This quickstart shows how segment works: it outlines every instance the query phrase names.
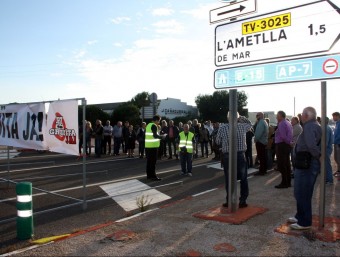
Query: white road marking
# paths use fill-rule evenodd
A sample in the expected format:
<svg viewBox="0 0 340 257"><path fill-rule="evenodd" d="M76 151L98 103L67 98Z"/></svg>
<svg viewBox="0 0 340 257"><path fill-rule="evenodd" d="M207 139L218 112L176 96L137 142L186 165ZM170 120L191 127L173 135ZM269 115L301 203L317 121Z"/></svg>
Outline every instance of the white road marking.
<svg viewBox="0 0 340 257"><path fill-rule="evenodd" d="M145 175L139 175L127 178L125 178L114 180L103 182L95 183L91 184L87 184L86 187L87 188L96 186L100 186L112 183L125 181L133 179L141 179L146 177L146 173ZM75 190L82 189L84 188L82 184L81 186L77 186L69 188L57 189L59 190L50 191L53 193L57 193ZM179 167L178 169L164 170L166 171L157 172L157 175L170 173L179 170ZM0 199L0 203L10 201L16 200L16 197L12 197L14 198L9 198L1 200ZM38 196L40 196L48 194L49 193L36 193L38 194L33 194L33 197ZM200 164L198 165L194 165L193 168L195 167L199 167L206 166L206 164ZM6 181L8 180L0 178L0 180L7 182ZM64 166L68 166L66 165L61 165Z"/></svg>
<svg viewBox="0 0 340 257"><path fill-rule="evenodd" d="M8 158L8 154L7 150L0 150L0 160L2 159L6 159ZM10 150L9 154L9 158L13 158L19 155L20 153L15 150Z"/></svg>
<svg viewBox="0 0 340 257"><path fill-rule="evenodd" d="M127 181L115 183L100 186L109 196L113 196L112 199L118 203L125 211L131 211L139 208L137 204L137 199L145 196L145 201L150 202L150 204L153 204L167 200L172 198L166 195L155 189L152 189L147 185L143 183L136 179Z"/></svg>
<svg viewBox="0 0 340 257"><path fill-rule="evenodd" d="M192 197L196 197L199 196L212 192L216 190L218 190L218 188L214 188L214 189L209 190L196 194L192 195Z"/></svg>

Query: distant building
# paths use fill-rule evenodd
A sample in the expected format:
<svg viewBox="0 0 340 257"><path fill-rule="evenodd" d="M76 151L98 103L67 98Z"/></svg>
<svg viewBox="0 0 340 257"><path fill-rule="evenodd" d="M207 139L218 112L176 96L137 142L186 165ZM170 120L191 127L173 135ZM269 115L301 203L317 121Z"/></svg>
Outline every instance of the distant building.
<svg viewBox="0 0 340 257"><path fill-rule="evenodd" d="M155 108L156 114L162 116L162 119L172 119L176 117L183 117L189 114L196 116L198 116L198 111L197 107L189 105L183 101L182 103L180 99L170 98L162 99L157 101ZM94 104L92 105L99 108L108 114L112 114L115 108L124 103L123 101L119 103L114 103ZM140 108L140 114L141 112L140 118L145 119L152 119L153 115L153 108L154 108L153 104L149 104L151 105Z"/></svg>
<svg viewBox="0 0 340 257"><path fill-rule="evenodd" d="M120 102L116 103L109 103L97 104L87 105L90 106L95 106L99 108L103 111L109 114L110 115L112 114L113 110L119 106L120 105L124 103L125 102Z"/></svg>

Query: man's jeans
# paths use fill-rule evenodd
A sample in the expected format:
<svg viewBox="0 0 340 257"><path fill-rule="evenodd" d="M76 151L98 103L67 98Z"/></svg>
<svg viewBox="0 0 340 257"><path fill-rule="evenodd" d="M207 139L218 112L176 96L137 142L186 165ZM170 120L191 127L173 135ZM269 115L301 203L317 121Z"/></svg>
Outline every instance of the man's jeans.
<svg viewBox="0 0 340 257"><path fill-rule="evenodd" d="M331 154L333 153L327 153L326 156L326 182L334 183L333 182L333 174L331 162Z"/></svg>
<svg viewBox="0 0 340 257"><path fill-rule="evenodd" d="M183 174L193 173L192 172L192 158L193 154L191 153L182 153L181 151L180 155L181 169Z"/></svg>
<svg viewBox="0 0 340 257"><path fill-rule="evenodd" d="M238 152L237 155L237 179L240 180L240 197L239 199L240 203L246 203L246 200L249 194L249 190L247 176L248 178L247 169L247 163L246 159L245 154L244 152ZM227 197L228 200L228 190L229 182L228 184L229 178L229 154L224 152L223 157L224 172L225 180L225 186Z"/></svg>
<svg viewBox="0 0 340 257"><path fill-rule="evenodd" d="M319 160L312 159L310 169L301 169L295 168L294 173L294 195L296 200L297 206L297 212L295 216L300 226L312 226L312 198L314 187L317 177L317 176L320 171L320 165Z"/></svg>

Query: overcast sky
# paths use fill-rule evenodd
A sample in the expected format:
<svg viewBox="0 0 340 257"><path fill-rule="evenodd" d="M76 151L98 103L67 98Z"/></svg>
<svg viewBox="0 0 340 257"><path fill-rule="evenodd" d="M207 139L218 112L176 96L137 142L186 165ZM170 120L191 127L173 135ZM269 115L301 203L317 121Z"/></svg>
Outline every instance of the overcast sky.
<svg viewBox="0 0 340 257"><path fill-rule="evenodd" d="M12 102L32 102L86 97L88 104L127 101L141 91L156 92L159 99L169 98L177 98L189 104L195 105L195 97L201 94L210 94L214 93L214 41L216 25L209 25L209 10L222 6L219 0L126 0L122 1L114 0L0 0L0 30L1 36L0 59L0 105ZM301 112L303 108L310 105L316 107L320 112L320 82L305 82L305 83L250 87L240 89L247 93L249 111L274 111L283 110L290 114L294 114L294 96L296 100L296 113ZM296 5L296 0L275 1L271 0L258 0L258 14L271 12ZM328 114L340 110L339 97L339 80L328 81ZM340 7L340 0L332 1ZM299 0L299 5L310 1Z"/></svg>

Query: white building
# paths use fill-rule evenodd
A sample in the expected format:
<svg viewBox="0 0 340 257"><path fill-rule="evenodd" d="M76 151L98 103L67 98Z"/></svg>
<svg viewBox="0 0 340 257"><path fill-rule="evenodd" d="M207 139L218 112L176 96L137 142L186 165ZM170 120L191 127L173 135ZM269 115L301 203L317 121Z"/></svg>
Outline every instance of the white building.
<svg viewBox="0 0 340 257"><path fill-rule="evenodd" d="M189 113L197 117L198 113L197 107L191 106L192 105L187 105L187 103L183 102L182 103L180 99L170 98L166 98L168 99L164 99L157 101L155 108L155 113L159 115L164 119L173 119L176 117L183 117L188 115ZM152 119L154 113L153 110L154 109L153 104L149 104L151 105L149 106L144 107L144 119ZM140 111L141 115L141 118L143 118L143 109L142 107Z"/></svg>

